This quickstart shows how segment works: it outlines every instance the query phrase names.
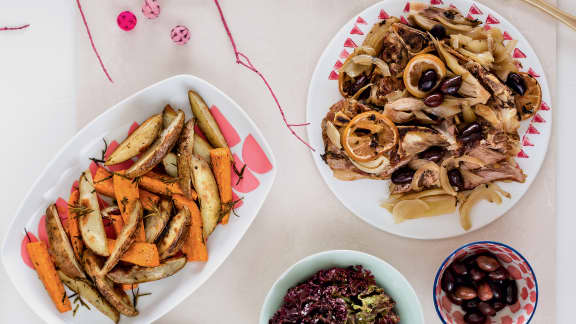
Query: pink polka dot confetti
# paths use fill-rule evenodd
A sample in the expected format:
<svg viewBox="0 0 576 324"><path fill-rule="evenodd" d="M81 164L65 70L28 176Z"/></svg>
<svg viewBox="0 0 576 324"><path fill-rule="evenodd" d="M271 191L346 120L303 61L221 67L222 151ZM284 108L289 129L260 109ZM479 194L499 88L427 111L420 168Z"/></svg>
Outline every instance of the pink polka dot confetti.
<svg viewBox="0 0 576 324"><path fill-rule="evenodd" d="M142 8L142 12L145 17L149 19L154 19L158 17L160 13L160 6L158 2L158 0L145 0Z"/></svg>
<svg viewBox="0 0 576 324"><path fill-rule="evenodd" d="M190 32L188 28L184 26L180 25L177 25L171 30L170 35L171 38L174 43L178 45L184 45L189 41L190 37Z"/></svg>
<svg viewBox="0 0 576 324"><path fill-rule="evenodd" d="M117 23L120 28L125 31L128 31L133 30L137 23L137 19L135 15L132 12L128 11L124 11L119 14L117 18Z"/></svg>

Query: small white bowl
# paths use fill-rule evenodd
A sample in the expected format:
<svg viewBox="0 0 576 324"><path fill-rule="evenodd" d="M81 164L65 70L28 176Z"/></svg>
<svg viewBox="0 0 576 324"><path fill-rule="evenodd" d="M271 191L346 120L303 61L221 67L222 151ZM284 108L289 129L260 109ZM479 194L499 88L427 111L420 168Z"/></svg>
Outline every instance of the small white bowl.
<svg viewBox="0 0 576 324"><path fill-rule="evenodd" d="M372 273L376 281L396 303L395 309L400 317L402 323L419 324L425 323L421 305L415 291L405 277L397 270L386 262L374 256L361 252L349 250L331 250L309 256L299 261L284 272L274 284L268 293L261 309L259 323L268 324L269 320L280 307L287 290L313 276L317 271L334 267L345 267L357 265L361 265Z"/></svg>

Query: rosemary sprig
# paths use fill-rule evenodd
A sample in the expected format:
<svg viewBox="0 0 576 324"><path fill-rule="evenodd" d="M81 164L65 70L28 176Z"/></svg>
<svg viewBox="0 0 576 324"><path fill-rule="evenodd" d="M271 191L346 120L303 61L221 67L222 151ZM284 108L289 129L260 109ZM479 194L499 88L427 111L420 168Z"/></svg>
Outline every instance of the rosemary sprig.
<svg viewBox="0 0 576 324"><path fill-rule="evenodd" d="M101 163L105 163L105 155L108 149L108 144L105 138L103 138L104 145L104 149L101 152L101 158L95 158L93 157L89 158L89 159L97 164Z"/></svg>
<svg viewBox="0 0 576 324"><path fill-rule="evenodd" d="M222 204L222 208L223 207L219 217L218 222L220 222L223 217L229 212L231 211L236 217L240 217L237 213L235 206L236 204L244 199L244 197L241 197L237 199L236 200L225 203Z"/></svg>
<svg viewBox="0 0 576 324"><path fill-rule="evenodd" d="M25 234L28 239L28 243L31 243L32 242L30 237L29 234L29 233L25 227L24 228Z"/></svg>
<svg viewBox="0 0 576 324"><path fill-rule="evenodd" d="M137 306L138 299L141 297L151 295L151 293L140 293L140 288L137 288L136 292L134 292L134 285L132 285L131 290L133 298L133 305L135 309Z"/></svg>
<svg viewBox="0 0 576 324"><path fill-rule="evenodd" d="M166 184L175 183L179 181L181 179L178 177L173 177L175 178L169 177L159 177L159 180Z"/></svg>
<svg viewBox="0 0 576 324"><path fill-rule="evenodd" d="M92 310L91 309L88 304L84 302L82 298L76 293L69 297L74 297L73 302L76 305L73 311L73 316L75 316L80 306L87 308L88 310Z"/></svg>
<svg viewBox="0 0 576 324"><path fill-rule="evenodd" d="M78 218L84 216L93 212L93 210L84 206L80 205L74 205L68 204L70 212L76 215L73 217Z"/></svg>
<svg viewBox="0 0 576 324"><path fill-rule="evenodd" d="M233 170L238 177L238 180L236 184L237 186L243 179L245 170L247 165L245 163L239 172L238 168L237 170L235 163L232 163L233 169Z"/></svg>
<svg viewBox="0 0 576 324"><path fill-rule="evenodd" d="M125 213L126 212L126 208L128 201L129 201L127 197L123 197L120 202L120 204L122 205L122 209L123 211L121 212Z"/></svg>
<svg viewBox="0 0 576 324"><path fill-rule="evenodd" d="M113 175L109 175L111 176L106 177L95 182L94 183L94 184L98 184L98 183L106 181L113 178Z"/></svg>

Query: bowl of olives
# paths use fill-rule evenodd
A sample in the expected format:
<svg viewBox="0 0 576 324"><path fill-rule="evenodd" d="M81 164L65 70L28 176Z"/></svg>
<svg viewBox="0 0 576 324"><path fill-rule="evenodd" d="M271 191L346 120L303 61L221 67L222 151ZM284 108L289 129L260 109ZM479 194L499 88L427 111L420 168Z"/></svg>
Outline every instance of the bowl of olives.
<svg viewBox="0 0 576 324"><path fill-rule="evenodd" d="M441 320L445 324L452 323L465 324L507 323L511 324L530 323L538 302L538 286L534 272L530 264L518 251L503 243L488 241L481 241L467 244L457 249L449 255L440 267L435 277L433 295L435 308Z"/></svg>

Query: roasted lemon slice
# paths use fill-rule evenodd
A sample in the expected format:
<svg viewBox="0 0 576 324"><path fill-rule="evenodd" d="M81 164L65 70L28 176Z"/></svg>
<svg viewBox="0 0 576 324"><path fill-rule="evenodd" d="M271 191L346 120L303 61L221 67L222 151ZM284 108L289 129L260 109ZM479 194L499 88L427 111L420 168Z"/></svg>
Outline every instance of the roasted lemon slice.
<svg viewBox="0 0 576 324"><path fill-rule="evenodd" d="M518 73L523 79L526 86L526 90L523 95L517 94L515 98L516 107L521 118L521 120L525 120L530 118L540 109L542 100L542 95L541 88L537 80L529 74L524 72L520 72L522 73Z"/></svg>
<svg viewBox="0 0 576 324"><path fill-rule="evenodd" d="M375 160L384 153L391 150L398 142L399 137L397 128L394 123L382 114L374 111L369 111L356 115L345 128L342 133L341 140L344 148L348 156L353 160L359 162L367 162Z"/></svg>
<svg viewBox="0 0 576 324"><path fill-rule="evenodd" d="M446 68L444 62L437 56L430 54L421 54L412 58L408 63L403 74L403 79L406 89L414 96L418 98L424 98L438 87L443 79L446 75ZM422 82L425 77L427 82ZM422 88L423 83L426 85Z"/></svg>

